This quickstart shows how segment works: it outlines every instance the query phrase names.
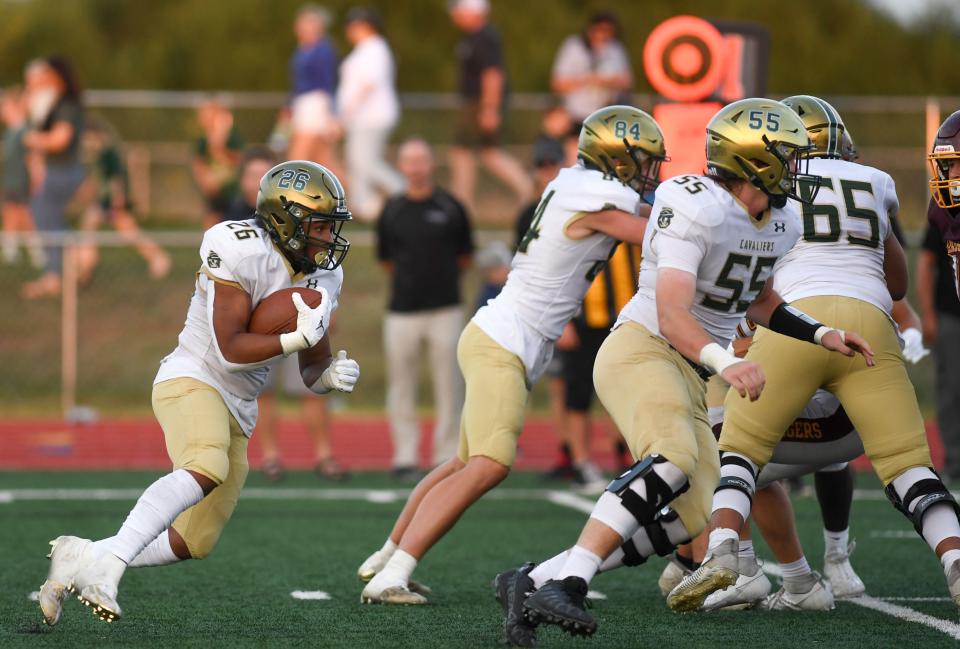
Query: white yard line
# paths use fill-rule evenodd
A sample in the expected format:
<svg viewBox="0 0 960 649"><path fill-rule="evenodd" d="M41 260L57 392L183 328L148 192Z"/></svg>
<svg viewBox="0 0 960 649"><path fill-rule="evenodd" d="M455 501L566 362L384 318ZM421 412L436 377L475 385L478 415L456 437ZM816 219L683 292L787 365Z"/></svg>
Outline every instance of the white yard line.
<svg viewBox="0 0 960 649"><path fill-rule="evenodd" d="M907 607L897 605L868 596L842 600L860 606L881 612L899 619L924 625L941 632L955 639L960 640L960 624L924 614Z"/></svg>
<svg viewBox="0 0 960 649"><path fill-rule="evenodd" d="M590 514L593 510L596 501L587 498L577 494L565 491L550 491L545 493L545 499L550 502L557 505L573 509L583 513Z"/></svg>
<svg viewBox="0 0 960 649"><path fill-rule="evenodd" d="M241 499L258 500L364 500L373 503L392 503L404 500L410 493L410 489L315 488L252 487L242 490ZM112 489L90 488L63 488L61 489L14 489L0 490L0 504L8 504L20 501L135 501L143 492L143 488ZM487 500L544 500L554 493L564 493L543 489L507 489L494 490L484 496ZM575 494L568 494L576 498Z"/></svg>
<svg viewBox="0 0 960 649"><path fill-rule="evenodd" d="M895 539L900 540L904 539L923 540L915 531L907 529L903 529L901 530L871 530L869 533L869 538L880 539Z"/></svg>

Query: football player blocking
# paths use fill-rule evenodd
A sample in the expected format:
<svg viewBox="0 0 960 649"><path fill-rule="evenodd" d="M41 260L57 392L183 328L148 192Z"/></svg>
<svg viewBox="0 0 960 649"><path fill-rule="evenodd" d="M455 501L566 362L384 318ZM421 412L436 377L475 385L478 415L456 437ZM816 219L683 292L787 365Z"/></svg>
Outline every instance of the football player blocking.
<svg viewBox="0 0 960 649"><path fill-rule="evenodd" d="M737 576L738 531L749 514L757 473L769 460L782 431L820 386L836 395L861 436L866 451L893 505L904 514L941 560L951 596L960 607L960 508L933 469L920 412L895 332L889 320L893 300L902 298L908 285L904 254L889 225L899 206L891 178L882 171L842 160L839 144L844 124L834 109L820 99L801 96L785 100L800 116L820 115L826 117L807 124L819 150L810 169L822 177L819 194L803 208L804 237L779 264L773 287L816 315L831 316L841 326L858 325L876 347L876 366L869 369L857 364L827 358L788 339L760 331L746 358L767 366L767 390L777 394L777 400L744 401L728 393L725 404L725 419L720 439L721 477L714 497L707 554L704 563L671 592L667 603L676 611L696 610L710 593L723 587ZM801 185L801 192L809 198L809 187Z"/></svg>
<svg viewBox="0 0 960 649"><path fill-rule="evenodd" d="M383 547L372 554L358 569L360 579L368 582L360 595L363 602L394 604L423 604L427 600L410 578L419 560L449 530L468 507L507 476L514 459L529 389L542 373L565 324L573 317L592 281L620 241L642 243L649 207L640 204L641 194L652 189L665 153L661 129L649 115L630 106L609 106L587 117L580 135L578 163L563 170L545 189L537 213L515 256L506 285L499 296L480 309L462 333L458 347L458 360L466 385L458 455L430 472L413 490Z"/></svg>
<svg viewBox="0 0 960 649"><path fill-rule="evenodd" d="M359 376L359 366L342 351L333 359L327 329L340 295L343 277L341 263L350 246L339 230L351 218L340 182L329 170L309 161L289 161L272 168L261 181L255 214L249 220L220 222L205 233L200 249L200 271L177 348L163 360L154 384L153 405L174 470L147 487L115 536L96 541L65 535L51 541L51 566L38 598L45 622L51 625L58 623L66 595L72 591L101 619L112 622L122 615L116 597L120 580L127 567L150 567L203 558L212 550L231 515L248 472L247 443L257 420L257 398L274 360L297 352L303 381L315 393L352 392ZM313 288L322 294L321 304L311 310L297 293L291 298L298 312L295 331L278 335L249 334L246 327L255 306L274 291L293 287Z"/></svg>
<svg viewBox="0 0 960 649"><path fill-rule="evenodd" d="M507 641L532 647L536 623L554 623L573 633L592 634L597 626L585 609L586 586L598 571L639 563L653 554L665 555L700 532L707 522L710 499L719 475L718 451L707 417L704 379L711 373L720 374L743 399L757 400L764 385L764 367L735 357L725 349L745 312L757 323L850 357L861 351L871 365L872 350L858 334L831 329L784 302L767 281L778 259L792 247L800 235L800 218L790 198L798 199L797 181L804 178L816 186L816 179L799 172L811 146L801 119L784 104L766 99L746 99L723 108L708 124L706 145L709 175L676 177L658 186L645 241L638 292L623 311L597 357L593 376L598 395L625 438L638 463L610 484L598 501L575 546L531 569L529 565L497 576L511 606L504 609Z"/></svg>

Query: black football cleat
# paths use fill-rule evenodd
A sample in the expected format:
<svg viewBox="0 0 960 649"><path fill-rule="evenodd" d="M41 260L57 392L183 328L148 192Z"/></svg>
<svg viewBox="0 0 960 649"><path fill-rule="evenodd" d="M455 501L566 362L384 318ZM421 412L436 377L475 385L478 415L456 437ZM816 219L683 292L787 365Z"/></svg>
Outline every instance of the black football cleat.
<svg viewBox="0 0 960 649"><path fill-rule="evenodd" d="M504 633L503 642L509 646L530 647L536 647L536 625L527 620L524 614L524 600L536 590L533 581L528 574L536 565L529 562L524 564L519 568L509 570L495 576L494 585L496 598L502 607L504 620Z"/></svg>
<svg viewBox="0 0 960 649"><path fill-rule="evenodd" d="M577 576L569 576L562 580L550 580L524 601L523 606L528 621L533 624L551 624L559 626L572 635L591 636L596 630L597 624L590 614L586 611L589 601L586 596L588 590L586 581Z"/></svg>

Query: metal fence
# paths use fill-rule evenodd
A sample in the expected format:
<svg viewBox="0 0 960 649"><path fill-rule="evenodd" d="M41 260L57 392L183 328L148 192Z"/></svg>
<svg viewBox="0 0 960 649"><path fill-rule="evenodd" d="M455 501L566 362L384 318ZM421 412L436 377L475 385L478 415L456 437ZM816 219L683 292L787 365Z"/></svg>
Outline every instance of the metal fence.
<svg viewBox="0 0 960 649"><path fill-rule="evenodd" d="M238 126L248 142L265 141L287 96L283 93L143 91L92 90L87 93L88 105L112 121L125 139L134 199L139 212L163 218L198 219L202 209L201 198L192 181L189 166L193 150L191 139L197 135L193 111L202 101L214 96L234 110ZM903 207L903 218L908 228L918 228L922 224L927 195L925 153L942 115L960 107L960 97L834 96L826 97L838 108L855 137L864 162L890 172L897 183ZM452 93L402 93L403 115L394 135L394 140L416 133L437 144L443 177L446 144L453 140L457 97ZM540 127L540 116L552 99L546 94L515 93L511 95L505 137L507 147L524 162L530 159L531 145ZM481 220L504 224L517 208L493 180L482 176L477 209ZM636 106L650 110L658 98L642 93L633 97Z"/></svg>

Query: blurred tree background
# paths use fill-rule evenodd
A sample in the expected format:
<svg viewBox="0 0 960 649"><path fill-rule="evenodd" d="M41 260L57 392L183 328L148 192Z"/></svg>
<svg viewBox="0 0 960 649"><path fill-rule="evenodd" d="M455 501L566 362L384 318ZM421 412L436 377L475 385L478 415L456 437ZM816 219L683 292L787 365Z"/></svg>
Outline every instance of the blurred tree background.
<svg viewBox="0 0 960 649"><path fill-rule="evenodd" d="M547 91L554 52L565 36L578 30L593 11L610 8L619 15L635 69L639 71L644 37L662 20L680 13L760 22L770 29L773 44L770 65L770 94L794 93L895 95L952 94L960 87L960 68L955 63L960 27L943 20L937 11L906 27L860 0L813 0L806 2L758 3L754 0L650 0L615 3L597 0L492 0L493 21L503 34L512 87L520 91ZM286 90L288 59L295 45L290 25L301 0L169 0L147 2L123 0L0 0L0 85L18 82L26 60L57 51L75 59L86 87L197 90ZM456 73L453 51L459 35L448 17L445 0L368 0L362 4L379 9L398 60L398 86L403 91L453 90ZM349 0L324 1L339 20L355 3ZM331 29L342 54L346 49L339 21ZM636 90L644 93L650 89L642 75L638 75Z"/></svg>

